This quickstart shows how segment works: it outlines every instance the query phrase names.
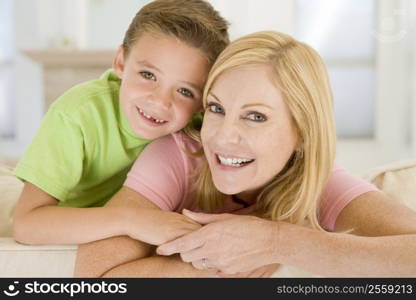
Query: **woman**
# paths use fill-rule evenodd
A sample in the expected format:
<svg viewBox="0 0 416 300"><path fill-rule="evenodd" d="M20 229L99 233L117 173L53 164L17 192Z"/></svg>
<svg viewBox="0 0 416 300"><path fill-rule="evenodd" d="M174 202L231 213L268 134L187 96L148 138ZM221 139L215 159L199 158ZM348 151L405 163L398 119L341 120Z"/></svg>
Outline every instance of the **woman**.
<svg viewBox="0 0 416 300"><path fill-rule="evenodd" d="M156 256L140 259L151 254L152 247L124 238L117 244L127 250L121 256L107 261L110 251L100 251L103 255L96 264L86 261L103 246L108 247L108 240L80 247L76 274L81 276L101 274L110 269L105 276L154 276L158 272L166 277L187 276L211 276L220 271L222 275L233 274L240 276L269 276L276 268L277 264L289 264L323 276L410 276L416 272L414 251L416 247L416 213L388 199L372 186L349 175L343 170L332 166L335 154L335 133L330 90L324 65L318 55L309 47L283 34L272 32L260 32L240 38L227 47L212 68L204 93L205 114L201 137L206 159L192 157L190 153L198 150L198 144L179 134L161 139L150 145L136 162L125 183L126 189L118 194L119 204L129 198L135 198L131 205L145 206L140 215L128 218L128 223L137 228L137 235L132 237L149 244L160 245ZM207 214L184 211L185 216L165 211L180 211L185 208L223 214ZM183 263L177 257L163 257L162 255L180 254ZM151 224L161 224L159 229L148 229ZM197 178L191 174L194 169L199 170ZM192 263L196 270L190 269L186 263ZM252 213L257 216L241 216Z"/></svg>

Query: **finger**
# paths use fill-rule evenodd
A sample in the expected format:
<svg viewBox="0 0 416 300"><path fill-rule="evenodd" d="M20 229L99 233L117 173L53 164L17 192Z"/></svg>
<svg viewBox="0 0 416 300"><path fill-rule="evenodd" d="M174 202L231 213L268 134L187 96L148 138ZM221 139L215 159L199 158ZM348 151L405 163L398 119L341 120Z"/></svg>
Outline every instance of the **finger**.
<svg viewBox="0 0 416 300"><path fill-rule="evenodd" d="M199 230L197 230L190 233L180 237L174 240L159 246L156 250L156 253L160 255L171 255L177 253L187 252L200 247L205 243L204 235L200 233Z"/></svg>
<svg viewBox="0 0 416 300"><path fill-rule="evenodd" d="M207 259L209 258L209 255L204 247L199 247L201 248L194 249L186 252L182 252L180 253L181 259L185 262L192 262L204 259L204 258Z"/></svg>
<svg viewBox="0 0 416 300"><path fill-rule="evenodd" d="M197 222L201 224L208 224L214 222L225 220L233 217L233 215L229 214L212 214L193 212L186 209L183 209L182 213L186 216Z"/></svg>
<svg viewBox="0 0 416 300"><path fill-rule="evenodd" d="M207 259L205 259L205 264L202 259L194 261L193 260L192 264L196 269L201 270L205 270L211 268L211 266L209 264Z"/></svg>

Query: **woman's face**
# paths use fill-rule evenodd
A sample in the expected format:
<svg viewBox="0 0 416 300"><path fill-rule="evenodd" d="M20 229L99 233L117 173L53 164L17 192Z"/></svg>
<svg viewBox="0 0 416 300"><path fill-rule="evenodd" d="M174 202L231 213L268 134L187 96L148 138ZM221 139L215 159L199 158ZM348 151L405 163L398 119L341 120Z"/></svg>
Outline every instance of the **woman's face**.
<svg viewBox="0 0 416 300"><path fill-rule="evenodd" d="M212 87L207 99L207 104L201 134L202 142L216 188L224 194L239 194L241 199L255 197L261 188L272 180L282 169L291 156L297 145L298 137L288 108L278 88L273 84L271 69L265 65L243 66L233 70L227 71L219 76Z"/></svg>

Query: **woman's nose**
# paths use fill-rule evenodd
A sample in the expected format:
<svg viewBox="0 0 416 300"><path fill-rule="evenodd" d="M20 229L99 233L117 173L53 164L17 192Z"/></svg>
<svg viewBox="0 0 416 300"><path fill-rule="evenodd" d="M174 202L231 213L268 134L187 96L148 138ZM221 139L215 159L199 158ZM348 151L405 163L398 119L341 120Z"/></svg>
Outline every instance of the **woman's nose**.
<svg viewBox="0 0 416 300"><path fill-rule="evenodd" d="M241 137L240 130L238 126L237 122L230 118L224 118L224 119L221 125L216 132L217 137L216 135L217 140L223 144L223 145L230 144L236 144L240 143Z"/></svg>

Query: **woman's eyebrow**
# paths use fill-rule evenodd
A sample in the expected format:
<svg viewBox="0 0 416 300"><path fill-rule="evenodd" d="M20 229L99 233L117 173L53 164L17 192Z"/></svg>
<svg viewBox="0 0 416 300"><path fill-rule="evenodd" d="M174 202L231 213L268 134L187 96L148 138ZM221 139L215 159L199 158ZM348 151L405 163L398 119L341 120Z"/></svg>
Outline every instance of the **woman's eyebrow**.
<svg viewBox="0 0 416 300"><path fill-rule="evenodd" d="M249 103L242 106L243 110L244 109L248 107L255 106L263 106L271 110L272 110L276 109L269 105L264 103L259 102L257 103ZM208 95L208 96L212 96L214 98L219 102L221 103L220 99L213 93L211 91Z"/></svg>
<svg viewBox="0 0 416 300"><path fill-rule="evenodd" d="M219 99L214 93L210 92L208 95L208 96L212 96L214 98L219 102L221 103L221 101Z"/></svg>
<svg viewBox="0 0 416 300"><path fill-rule="evenodd" d="M263 106L271 110L272 110L276 109L272 107L271 106L264 103L248 103L250 104L246 104L242 106L243 109L248 107L255 106Z"/></svg>

